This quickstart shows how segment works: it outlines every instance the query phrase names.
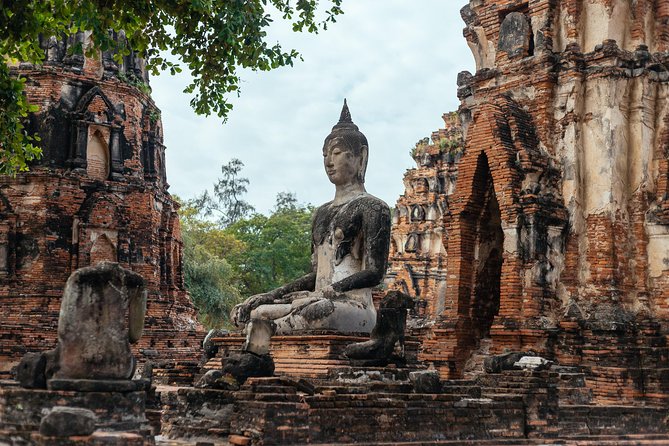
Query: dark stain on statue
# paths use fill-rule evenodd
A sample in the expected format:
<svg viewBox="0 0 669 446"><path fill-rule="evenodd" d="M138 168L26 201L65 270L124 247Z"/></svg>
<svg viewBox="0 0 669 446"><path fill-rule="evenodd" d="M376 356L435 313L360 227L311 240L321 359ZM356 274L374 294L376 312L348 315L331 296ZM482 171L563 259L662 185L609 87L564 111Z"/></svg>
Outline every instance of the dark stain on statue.
<svg viewBox="0 0 669 446"><path fill-rule="evenodd" d="M333 313L335 309L334 305L332 301L328 299L324 299L306 306L300 311L300 315L308 321L320 320L324 318Z"/></svg>

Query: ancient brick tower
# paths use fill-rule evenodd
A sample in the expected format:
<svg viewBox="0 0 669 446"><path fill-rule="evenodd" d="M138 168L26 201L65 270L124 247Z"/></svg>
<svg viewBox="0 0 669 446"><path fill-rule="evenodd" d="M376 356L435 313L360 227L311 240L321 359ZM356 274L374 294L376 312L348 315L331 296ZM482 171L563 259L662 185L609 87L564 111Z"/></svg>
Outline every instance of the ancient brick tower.
<svg viewBox="0 0 669 446"><path fill-rule="evenodd" d="M423 150L427 155L408 179L418 174L428 179L422 186L411 185L399 202L392 255L402 259L413 256L411 277L398 271L408 269L394 260L389 279L392 287L403 287L425 299L428 315L435 323L423 345L422 359L436 363L444 376L460 376L478 354L535 350L564 364L585 366L595 397L601 401L666 399L669 393L667 337L669 323L669 0L529 0L472 0L462 10L466 38L476 60L477 74L461 73L459 80L460 114L465 143L463 153L448 160L444 150L435 163L439 139ZM414 244L402 238L426 231L419 225L430 226L429 234L442 233L441 246L429 240ZM434 283L416 292L425 273L414 263L429 264ZM427 218L432 202L443 211L440 228ZM423 200L429 209L412 210L408 203ZM416 245L418 254L406 252Z"/></svg>
<svg viewBox="0 0 669 446"><path fill-rule="evenodd" d="M392 220L393 225L389 268L386 275L386 282L392 283L393 287L419 298L416 312L421 318L430 319L444 311L447 260L446 249L443 243L448 207L448 196L452 192L457 174L458 162L463 153L463 136L459 118L457 113L443 115L445 128L433 133L431 138L425 138L417 143L411 154L419 167L407 171L404 180L406 192L398 201Z"/></svg>
<svg viewBox="0 0 669 446"><path fill-rule="evenodd" d="M30 126L42 137L43 158L27 173L0 179L0 347L0 363L5 370L26 352L51 348L55 341L60 299L66 279L75 269L105 260L115 261L141 274L147 282L149 293L145 335L138 347L144 356L156 359L179 358L198 349L200 339L194 309L184 288L182 272L182 246L175 203L167 192L160 112L146 92L147 78L141 58L130 55L119 66L107 52L97 59L68 55L68 46L86 42L87 35L80 33L66 40L47 39L42 42L46 55L44 66L16 65L12 70L27 79L26 92L30 102L40 106L40 111L30 117Z"/></svg>

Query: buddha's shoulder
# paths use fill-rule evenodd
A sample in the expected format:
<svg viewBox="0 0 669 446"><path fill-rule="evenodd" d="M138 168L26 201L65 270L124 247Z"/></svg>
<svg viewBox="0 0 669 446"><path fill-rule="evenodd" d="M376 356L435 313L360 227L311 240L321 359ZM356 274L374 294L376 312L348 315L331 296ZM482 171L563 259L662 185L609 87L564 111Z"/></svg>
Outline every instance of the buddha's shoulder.
<svg viewBox="0 0 669 446"><path fill-rule="evenodd" d="M354 199L354 203L356 207L364 211L366 210L371 212L378 213L390 213L389 207L386 202L372 195L368 194L364 194Z"/></svg>
<svg viewBox="0 0 669 446"><path fill-rule="evenodd" d="M371 205L375 207L380 207L386 209L390 209L386 203L386 202L379 198L369 194L364 194L357 198L356 199L357 202L363 205Z"/></svg>
<svg viewBox="0 0 669 446"><path fill-rule="evenodd" d="M318 215L328 211L330 208L333 202L332 200L323 204L316 208L316 209L314 212L315 215Z"/></svg>
<svg viewBox="0 0 669 446"><path fill-rule="evenodd" d="M370 212L375 213L390 213L390 210L387 204L382 200L372 195L366 193L360 195L341 205L333 206L333 201L330 201L318 207L315 212L316 218L321 217L326 217L329 215L344 213Z"/></svg>

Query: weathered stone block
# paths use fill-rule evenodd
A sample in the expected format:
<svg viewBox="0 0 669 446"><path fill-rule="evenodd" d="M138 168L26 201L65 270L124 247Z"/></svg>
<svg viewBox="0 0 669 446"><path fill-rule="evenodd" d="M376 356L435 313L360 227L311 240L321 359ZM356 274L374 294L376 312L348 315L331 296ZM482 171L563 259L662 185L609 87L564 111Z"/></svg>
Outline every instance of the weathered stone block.
<svg viewBox="0 0 669 446"><path fill-rule="evenodd" d="M228 374L235 378L238 383L244 383L249 377L265 377L270 376L274 373L275 367L272 357L268 354L260 355L250 352L244 351L238 354L234 354L224 359L222 371L224 375Z"/></svg>
<svg viewBox="0 0 669 446"><path fill-rule="evenodd" d="M16 370L16 378L23 388L38 388L42 389L46 388L46 379L45 375L46 363L46 356L42 353L28 353L21 360Z"/></svg>
<svg viewBox="0 0 669 446"><path fill-rule="evenodd" d="M414 387L414 393L440 393L442 389L439 374L437 371L417 371L409 373L410 379Z"/></svg>
<svg viewBox="0 0 669 446"><path fill-rule="evenodd" d="M97 418L91 410L71 407L54 407L41 420L39 431L41 435L58 437L81 436L91 435L95 431L96 427Z"/></svg>

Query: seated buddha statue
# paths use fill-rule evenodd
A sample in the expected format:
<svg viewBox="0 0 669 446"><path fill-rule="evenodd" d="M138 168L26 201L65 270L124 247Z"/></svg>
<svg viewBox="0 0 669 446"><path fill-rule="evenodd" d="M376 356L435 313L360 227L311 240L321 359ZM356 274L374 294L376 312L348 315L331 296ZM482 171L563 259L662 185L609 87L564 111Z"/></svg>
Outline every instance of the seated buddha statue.
<svg viewBox="0 0 669 446"><path fill-rule="evenodd" d="M312 224L312 271L299 279L271 291L253 296L234 308L231 315L233 323L240 328L246 327L247 335L246 350L259 354L267 354L267 346L250 342L255 326L264 325L266 333L283 335L305 330L325 330L343 333L371 333L376 321L376 313L372 300L372 288L380 283L385 273L390 241L390 211L385 202L367 193L364 186L368 154L368 141L352 120L345 100L340 119L325 140L322 153L326 175L335 187L334 199L320 206L315 212Z"/></svg>

